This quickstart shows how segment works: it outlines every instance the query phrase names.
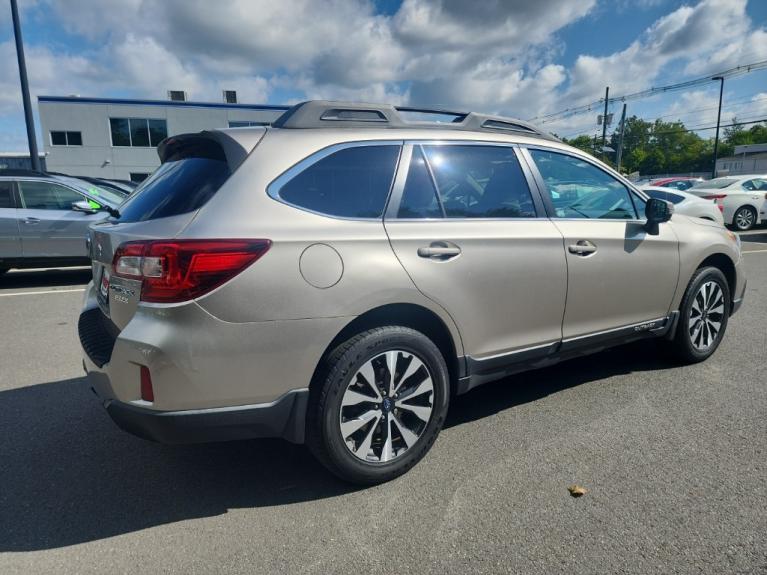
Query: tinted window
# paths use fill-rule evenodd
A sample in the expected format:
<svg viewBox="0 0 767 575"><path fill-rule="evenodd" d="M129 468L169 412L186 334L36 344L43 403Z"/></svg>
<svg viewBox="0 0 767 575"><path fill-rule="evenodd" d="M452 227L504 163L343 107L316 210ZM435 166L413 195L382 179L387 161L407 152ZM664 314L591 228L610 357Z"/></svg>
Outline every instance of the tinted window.
<svg viewBox="0 0 767 575"><path fill-rule="evenodd" d="M441 202L447 218L504 218L535 217L534 204L525 178L513 149L505 146L448 145L444 146L424 146L423 150L433 174Z"/></svg>
<svg viewBox="0 0 767 575"><path fill-rule="evenodd" d="M67 145L66 132L60 131L51 131L51 145L63 146Z"/></svg>
<svg viewBox="0 0 767 575"><path fill-rule="evenodd" d="M147 121L143 119L129 119L131 138L131 145L135 147L147 147L150 145Z"/></svg>
<svg viewBox="0 0 767 575"><path fill-rule="evenodd" d="M281 199L296 206L331 216L361 218L376 218L382 215L393 177L400 148L398 145L373 145L347 148L337 151L309 166L279 188L278 192Z"/></svg>
<svg viewBox="0 0 767 575"><path fill-rule="evenodd" d="M142 221L172 216L189 212L199 209L215 194L231 173L225 160L200 157L185 157L177 160L165 162L141 184L120 209L120 222Z"/></svg>
<svg viewBox="0 0 767 575"><path fill-rule="evenodd" d="M767 189L767 180L757 179L753 179L742 183L742 187L744 190L751 191L758 191Z"/></svg>
<svg viewBox="0 0 767 575"><path fill-rule="evenodd" d="M111 118L110 123L112 142L112 146L130 146L130 131L128 119L115 118Z"/></svg>
<svg viewBox="0 0 767 575"><path fill-rule="evenodd" d="M622 183L605 172L582 159L565 154L531 149L530 153L546 184L546 191L554 207L555 217L564 218L622 219L638 219L629 191Z"/></svg>
<svg viewBox="0 0 767 575"><path fill-rule="evenodd" d="M167 137L167 123L165 119L125 118L110 118L110 126L113 146L122 146L145 147L156 146Z"/></svg>
<svg viewBox="0 0 767 575"><path fill-rule="evenodd" d="M84 197L70 189L54 183L30 181L20 181L19 185L23 206L30 209L70 210L73 202L83 201Z"/></svg>
<svg viewBox="0 0 767 575"><path fill-rule="evenodd" d="M414 147L402 199L398 211L398 218L439 218L443 216L441 207L438 201L431 176L420 146Z"/></svg>
<svg viewBox="0 0 767 575"><path fill-rule="evenodd" d="M684 197L680 195L669 192L664 192L656 190L644 190L645 194L653 198L664 200L677 204L683 201Z"/></svg>
<svg viewBox="0 0 767 575"><path fill-rule="evenodd" d="M13 200L12 193L13 184L9 181L0 181L0 208L15 208L15 204Z"/></svg>
<svg viewBox="0 0 767 575"><path fill-rule="evenodd" d="M165 120L151 119L147 121L151 146L156 146L167 137L167 125Z"/></svg>

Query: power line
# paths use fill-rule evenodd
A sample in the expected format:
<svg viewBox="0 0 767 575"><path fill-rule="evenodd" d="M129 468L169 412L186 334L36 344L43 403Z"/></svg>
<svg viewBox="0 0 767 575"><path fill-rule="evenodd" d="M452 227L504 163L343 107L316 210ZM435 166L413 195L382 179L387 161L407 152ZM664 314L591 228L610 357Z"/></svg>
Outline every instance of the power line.
<svg viewBox="0 0 767 575"><path fill-rule="evenodd" d="M679 83L656 87L625 95L608 98L606 103L625 102L640 99L663 93L673 92L688 89L692 87L710 83L713 76L728 78L734 77L750 73L757 70L767 69L767 59L753 63L739 66L717 73ZM592 111L596 105L604 105L605 97L594 102L580 106L569 108L556 112L535 117L529 120L542 124Z"/></svg>

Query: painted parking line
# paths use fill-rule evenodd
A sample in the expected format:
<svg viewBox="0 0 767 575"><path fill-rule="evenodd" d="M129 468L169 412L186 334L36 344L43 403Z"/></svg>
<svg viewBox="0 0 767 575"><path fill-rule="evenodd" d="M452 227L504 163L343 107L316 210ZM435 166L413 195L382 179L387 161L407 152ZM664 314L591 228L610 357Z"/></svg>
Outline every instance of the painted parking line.
<svg viewBox="0 0 767 575"><path fill-rule="evenodd" d="M763 253L767 253L767 249L757 249L759 250L754 250L742 251L742 254Z"/></svg>
<svg viewBox="0 0 767 575"><path fill-rule="evenodd" d="M0 293L0 297L22 296L37 295L52 294L67 293L80 292L84 292L86 288L80 288L76 289L51 290L39 291L22 292L6 293Z"/></svg>

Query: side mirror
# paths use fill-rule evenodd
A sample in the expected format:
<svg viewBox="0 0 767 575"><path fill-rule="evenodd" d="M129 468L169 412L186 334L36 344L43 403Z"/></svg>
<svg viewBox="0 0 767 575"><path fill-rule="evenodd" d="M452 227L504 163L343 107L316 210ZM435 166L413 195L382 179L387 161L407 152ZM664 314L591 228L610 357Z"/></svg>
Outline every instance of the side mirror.
<svg viewBox="0 0 767 575"><path fill-rule="evenodd" d="M82 200L84 201L73 202L71 206L72 210L82 212L87 214L91 214L96 213L101 209L101 206L96 207L90 202L86 200Z"/></svg>
<svg viewBox="0 0 767 575"><path fill-rule="evenodd" d="M674 205L670 202L656 198L649 198L646 203L645 212L647 221L646 228L651 235L658 235L658 225L670 220L674 211Z"/></svg>

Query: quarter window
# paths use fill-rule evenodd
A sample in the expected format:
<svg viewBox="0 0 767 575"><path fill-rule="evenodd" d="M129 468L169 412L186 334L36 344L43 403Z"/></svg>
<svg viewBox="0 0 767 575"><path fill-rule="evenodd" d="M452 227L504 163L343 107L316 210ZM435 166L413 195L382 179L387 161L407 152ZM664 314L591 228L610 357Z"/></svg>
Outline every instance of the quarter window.
<svg viewBox="0 0 767 575"><path fill-rule="evenodd" d="M279 198L295 206L330 216L354 218L381 218L387 200L400 150L400 145L381 145L357 146L341 149L313 163L281 186L277 191Z"/></svg>
<svg viewBox="0 0 767 575"><path fill-rule="evenodd" d="M523 172L512 148L504 146L458 145L415 146L398 215L402 218L421 218L436 217L459 218L523 218L536 216L533 200Z"/></svg>
<svg viewBox="0 0 767 575"><path fill-rule="evenodd" d="M554 209L554 217L561 218L615 219L637 219L637 214L629 190L618 180L583 159L560 153L531 149L530 153L546 185L546 193L550 199Z"/></svg>
<svg viewBox="0 0 767 575"><path fill-rule="evenodd" d="M110 125L112 141L112 146L137 147L155 147L163 140L167 137L167 125L166 120L160 119L124 118L110 118Z"/></svg>
<svg viewBox="0 0 767 575"><path fill-rule="evenodd" d="M27 209L64 210L69 210L74 202L82 201L84 197L72 190L63 186L54 183L35 181L19 181L20 193L23 207Z"/></svg>
<svg viewBox="0 0 767 575"><path fill-rule="evenodd" d="M51 139L51 145L56 146L82 146L82 136L80 131L50 131Z"/></svg>

